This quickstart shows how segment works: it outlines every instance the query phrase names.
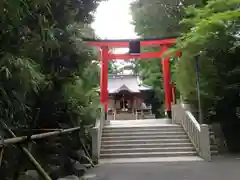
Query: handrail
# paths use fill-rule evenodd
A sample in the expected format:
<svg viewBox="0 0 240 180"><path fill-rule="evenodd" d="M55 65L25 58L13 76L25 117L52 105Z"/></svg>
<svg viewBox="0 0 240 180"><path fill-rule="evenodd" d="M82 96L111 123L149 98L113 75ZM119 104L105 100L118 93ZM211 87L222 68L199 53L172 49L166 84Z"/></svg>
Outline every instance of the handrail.
<svg viewBox="0 0 240 180"><path fill-rule="evenodd" d="M138 108L140 109L136 109L135 114L135 118L138 119L143 119L146 112L148 113L146 114L151 114L152 116L152 112L151 108L144 108L146 109Z"/></svg>
<svg viewBox="0 0 240 180"><path fill-rule="evenodd" d="M200 125L190 111L186 110L188 111L185 111L185 112L195 126L200 132L201 130L201 129Z"/></svg>
<svg viewBox="0 0 240 180"><path fill-rule="evenodd" d="M187 107L182 104L181 105L177 104L173 104L175 105L172 105L172 123L176 123L181 125L187 134L189 138L194 146L196 150L201 157L206 160L211 160L210 143L209 132L208 125L204 124L200 125L197 121L193 115L187 108Z"/></svg>

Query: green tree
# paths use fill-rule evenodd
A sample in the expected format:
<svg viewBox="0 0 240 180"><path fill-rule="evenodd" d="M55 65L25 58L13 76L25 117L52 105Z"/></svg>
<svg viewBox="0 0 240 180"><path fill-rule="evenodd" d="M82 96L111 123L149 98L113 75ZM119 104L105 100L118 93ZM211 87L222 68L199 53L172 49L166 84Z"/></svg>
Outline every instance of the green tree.
<svg viewBox="0 0 240 180"><path fill-rule="evenodd" d="M172 0L168 1L164 0L152 0L150 1L138 0L133 3L131 7L133 19L133 23L135 27L135 30L140 37L145 38L153 37L158 38L177 36L180 35L181 30L181 26L179 25L179 21L183 18L184 14L184 4L188 4L191 3L199 1L188 0L190 1ZM136 66L139 74L143 76L144 82L145 83L154 87L156 100L153 101L158 102L163 101L164 97L163 79L161 61L161 60L157 58L155 59L150 59L146 60L146 59L139 61ZM152 47L150 48L144 48L141 50L142 52L147 51L159 51L159 47ZM162 103L158 103L157 109L160 109L161 115L164 115L164 108Z"/></svg>
<svg viewBox="0 0 240 180"><path fill-rule="evenodd" d="M235 138L239 136L238 132L240 127L239 120L239 61L237 57L239 56L239 38L240 40L239 17L239 0L233 0L225 1L221 0L199 1L170 1L166 2L162 0L156 1L146 2L139 0L133 4L132 9L135 28L139 35L143 37L165 37L174 35L179 36L176 47L169 51L169 53L181 49L184 55L179 59L174 59L172 68L173 74L172 80L177 84L177 88L181 95L184 101L191 103L197 110L196 79L196 70L195 57L199 55L200 84L203 113L204 113L204 122L210 123L213 122L221 122L229 147L233 151L240 151L240 146ZM148 63L142 61L139 66L141 71L143 71L147 81L152 84L161 74L154 77L154 73L145 74L157 68L156 64L152 61ZM180 7L174 9L171 14L169 11L174 4ZM163 89L162 83L157 85L159 89ZM161 65L159 62L159 68L156 72L161 71ZM147 49L149 52L155 49ZM171 16L172 13L177 16Z"/></svg>
<svg viewBox="0 0 240 180"><path fill-rule="evenodd" d="M239 136L238 134L240 126L239 115L239 92L240 88L239 83L240 71L240 63L238 59L240 51L239 44L240 41L239 34L240 21L239 0L231 0L227 1L219 0L211 0L213 1L208 1L206 5L200 8L190 7L186 10L187 17L181 21L185 28L187 29L179 39L177 44L177 48L181 48L183 52L183 56L179 60L176 65L176 80L177 86L185 100L197 107L196 99L195 76L195 64L194 57L199 56L200 60L199 68L200 70L200 80L201 98L203 103L202 107L204 114L204 121L209 123L212 122L220 122L223 126L230 150L235 151L240 151L240 145L235 137Z"/></svg>
<svg viewBox="0 0 240 180"><path fill-rule="evenodd" d="M24 134L23 129L28 129L27 135L36 133L30 129L53 128L63 128L72 127L76 125L80 125L84 128L80 133L72 136L67 136L61 139L57 138L53 138L48 141L40 141L33 147L33 151L43 165L49 172L54 174L52 166L59 166L61 172L69 173L69 167L63 166L66 162L71 162L70 155L72 151L83 148L79 142L79 136L88 144L85 133L85 125L94 123L97 114L98 104L98 94L93 90L98 86L99 68L91 61L96 59L93 50L85 45L82 39L83 37L94 38L94 32L89 25L93 19L92 15L99 1L81 0L1 0L0 5L0 62L1 66L0 71L0 120L3 121L11 127L15 129L18 135ZM17 177L19 171L27 169L32 167L23 159L19 159L23 155L16 153L16 148L13 148L5 152L0 174L2 179L13 179L13 176ZM1 136L7 137L7 133Z"/></svg>
<svg viewBox="0 0 240 180"><path fill-rule="evenodd" d="M117 73L117 66L114 62L110 61L108 65L108 71L110 74L114 74Z"/></svg>

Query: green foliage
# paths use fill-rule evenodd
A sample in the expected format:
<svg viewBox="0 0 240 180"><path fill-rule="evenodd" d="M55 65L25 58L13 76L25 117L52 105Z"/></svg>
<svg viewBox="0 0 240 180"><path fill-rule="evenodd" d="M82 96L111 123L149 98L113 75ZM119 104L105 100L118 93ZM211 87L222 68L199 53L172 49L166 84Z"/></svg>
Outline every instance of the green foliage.
<svg viewBox="0 0 240 180"><path fill-rule="evenodd" d="M240 85L239 87L240 67L239 57L240 49L240 27L239 23L240 19L239 0L219 0L199 1L195 0L183 1L159 1L155 0L148 2L139 0L134 2L132 8L134 23L138 34L143 37L164 37L175 35L180 36L177 41L176 47L172 47L165 55L173 53L180 49L182 50L183 54L181 58L175 58L172 62L172 70L173 74L172 81L175 82L183 100L188 102L197 108L196 77L196 70L195 57L199 56L199 69L201 97L204 116L204 121L208 123L215 122L221 122L230 150L235 151L240 151L238 140L234 138L239 136L240 129L239 112L239 95ZM162 83L157 85L156 81L161 75L157 75L157 71L162 68L158 66L153 62L140 62L139 68L143 73L145 77L145 81L157 88L162 90ZM154 49L149 49L146 51L151 51ZM173 8L174 4L176 8Z"/></svg>
<svg viewBox="0 0 240 180"><path fill-rule="evenodd" d="M96 85L98 81L99 78L98 73L98 68L99 67L95 66L96 70L94 71L93 67L90 66L87 70L83 73L84 75L82 79L78 79L73 83L66 84L63 89L62 92L64 100L68 102L68 106L69 114L71 114L71 121L78 121L73 124L78 125L81 123L85 125L94 124L97 116L98 118L100 115L97 110L100 108L99 102L100 100L98 96L98 92L96 90Z"/></svg>
<svg viewBox="0 0 240 180"><path fill-rule="evenodd" d="M161 37L178 34L179 31L178 20L181 19L183 6L179 5L180 1L170 0L172 1L160 0L162 1L157 0L153 0L149 2L142 0L138 0L132 4L132 12L134 21L135 29L138 34L143 37Z"/></svg>
<svg viewBox="0 0 240 180"><path fill-rule="evenodd" d="M239 60L240 50L239 44L240 40L239 34L240 26L240 19L239 0L231 0L227 1L221 0L210 0L206 5L199 8L190 7L186 9L187 17L180 22L186 27L186 30L178 40L177 47L182 49L183 55L176 64L176 80L177 86L181 93L184 99L196 106L196 90L195 63L194 58L199 55L200 59L200 63L199 67L201 96L205 122L220 122L223 126L230 150L235 151L240 151L240 146L234 138L236 136L240 136L238 134L240 128L238 111L239 107L239 93L240 87L239 83L240 71L240 64Z"/></svg>
<svg viewBox="0 0 240 180"><path fill-rule="evenodd" d="M108 65L108 71L110 74L114 74L117 73L117 66L114 62L110 61Z"/></svg>
<svg viewBox="0 0 240 180"><path fill-rule="evenodd" d="M34 93L36 93L40 90L40 85L43 81L44 76L40 73L36 63L27 58L15 57L9 54L2 57L0 63L1 63L0 80L0 93L1 97L0 104L0 110L1 118L3 118L7 121L16 122L17 124L18 120L14 118L16 117L19 119L20 115L23 119L27 118L26 116L31 100L27 99Z"/></svg>
<svg viewBox="0 0 240 180"><path fill-rule="evenodd" d="M172 0L168 1L164 0L152 0L151 2L142 0L138 0L133 3L131 7L133 18L133 23L135 26L135 30L140 37L145 38L153 37L160 38L174 36L179 35L181 31L181 27L178 22L183 18L184 12L183 3L188 4L192 2L191 0L190 1ZM143 76L144 82L149 85L153 86L155 93L155 97L158 102L157 109L161 109L161 114L163 114L163 105L161 102L163 101L164 97L163 79L161 61L160 59L143 59L136 64L138 73ZM149 48L145 48L141 50L143 52L145 51L152 52L161 50L157 47L151 47Z"/></svg>
<svg viewBox="0 0 240 180"><path fill-rule="evenodd" d="M239 39L237 36L239 29L238 25L239 21L240 12L238 8L239 1L234 0L225 2L226 1L216 0L215 1L211 1L205 6L195 10L191 7L187 9L187 14L194 14L194 16L186 18L181 22L188 26L189 30L178 40L177 47L182 49L184 53L177 65L178 78L176 81L181 92L184 98L191 99L195 99L196 95L195 85L195 63L194 58L196 55L200 55L200 70L202 95L210 100L211 99L215 99L216 95L216 90L224 84L222 77L224 73L223 69L219 70L225 63L225 71L229 71L232 69L227 69L227 64L234 62L234 60L229 62L229 57L234 56L235 53L238 53L238 45ZM189 72L185 72L187 68Z"/></svg>
<svg viewBox="0 0 240 180"><path fill-rule="evenodd" d="M94 89L98 87L99 66L91 62L96 58L94 50L84 44L82 38L94 38L94 32L89 25L93 19L92 15L99 1L95 0L2 0L0 3L0 94L0 119L4 121L19 132L22 128L35 129L40 128L67 128L76 125L81 125L83 128L81 135L67 136L65 140L59 140L53 139L48 142L42 141L39 146L34 146L33 151L37 157L42 156L49 157L47 153L49 149L55 150L50 154L53 156L58 156L60 151L57 144L61 143L67 147L72 143L79 144L73 148L82 149L78 138L85 138L85 125L93 124L98 114L99 98ZM6 153L1 169L1 179L12 178L16 170L16 159L12 159L11 154ZM41 162L45 168L52 163L51 158L43 158ZM30 167L25 160L22 163L22 169L26 169ZM52 164L63 164L60 159ZM69 148L65 149L61 146L62 151L69 151ZM16 153L14 148L12 153ZM68 160L68 156L63 156ZM30 131L28 134L35 133Z"/></svg>

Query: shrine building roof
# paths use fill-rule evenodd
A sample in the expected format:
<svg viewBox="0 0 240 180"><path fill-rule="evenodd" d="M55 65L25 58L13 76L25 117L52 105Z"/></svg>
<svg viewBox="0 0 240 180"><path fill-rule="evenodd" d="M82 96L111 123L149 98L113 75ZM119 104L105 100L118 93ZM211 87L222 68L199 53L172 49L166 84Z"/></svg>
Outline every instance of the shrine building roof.
<svg viewBox="0 0 240 180"><path fill-rule="evenodd" d="M140 79L139 76L135 75L122 75L110 74L108 77L108 90L109 94L113 94L117 93L121 91L128 91L131 93L138 93L143 91L147 91L152 89L152 87L147 85L144 85Z"/></svg>

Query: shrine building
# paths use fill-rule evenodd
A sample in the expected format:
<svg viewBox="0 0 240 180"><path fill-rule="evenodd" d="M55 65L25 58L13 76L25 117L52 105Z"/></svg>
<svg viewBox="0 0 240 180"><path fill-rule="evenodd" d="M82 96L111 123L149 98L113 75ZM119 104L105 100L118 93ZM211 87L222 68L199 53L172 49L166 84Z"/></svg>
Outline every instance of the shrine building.
<svg viewBox="0 0 240 180"><path fill-rule="evenodd" d="M144 85L138 75L128 75L110 74L108 77L108 95L109 93L108 100L108 119L116 120L116 119L120 120L125 119L134 119L143 118L143 113L148 116L152 114L151 109L151 105L147 103L148 98L153 91L152 87L147 85ZM153 114L151 117L154 118Z"/></svg>

